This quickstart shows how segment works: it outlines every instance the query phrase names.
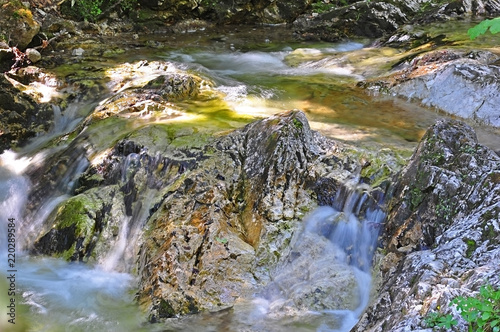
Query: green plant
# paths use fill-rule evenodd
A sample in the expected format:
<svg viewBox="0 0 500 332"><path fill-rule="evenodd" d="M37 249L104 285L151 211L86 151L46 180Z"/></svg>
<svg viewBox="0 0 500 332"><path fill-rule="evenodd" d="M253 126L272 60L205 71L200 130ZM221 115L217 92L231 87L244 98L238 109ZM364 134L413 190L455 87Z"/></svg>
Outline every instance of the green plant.
<svg viewBox="0 0 500 332"><path fill-rule="evenodd" d="M496 17L498 18L484 20L475 26L469 29L467 33L469 36L472 41L480 35L484 34L489 30L493 34L500 32L500 17Z"/></svg>
<svg viewBox="0 0 500 332"><path fill-rule="evenodd" d="M71 0L71 8L74 14L79 17L85 20L90 21L95 21L108 12L118 7L122 12L128 12L132 10L138 2L138 0L111 0L107 1L103 0Z"/></svg>
<svg viewBox="0 0 500 332"><path fill-rule="evenodd" d="M203 6L213 9L217 7L217 2L214 0L202 0L200 4L202 6Z"/></svg>
<svg viewBox="0 0 500 332"><path fill-rule="evenodd" d="M437 204L436 209L436 215L437 215L445 220L449 220L450 218L454 213L454 211L451 205L451 200L449 199L444 199Z"/></svg>
<svg viewBox="0 0 500 332"><path fill-rule="evenodd" d="M472 239L468 239L464 238L463 240L467 245L466 256L467 258L471 258L477 247L477 245L476 241Z"/></svg>
<svg viewBox="0 0 500 332"><path fill-rule="evenodd" d="M71 7L75 9L79 15L80 15L86 20L91 21L95 21L102 12L101 7L103 0L71 0Z"/></svg>
<svg viewBox="0 0 500 332"><path fill-rule="evenodd" d="M468 154L472 154L476 152L476 148L467 144L465 146L461 146L460 148L460 152Z"/></svg>
<svg viewBox="0 0 500 332"><path fill-rule="evenodd" d="M310 6L312 6L312 11L316 13L323 13L333 8L331 4L322 2L316 2L318 3L314 3Z"/></svg>
<svg viewBox="0 0 500 332"><path fill-rule="evenodd" d="M302 129L303 127L303 123L299 120L295 118L294 117L293 122L294 126L298 129Z"/></svg>
<svg viewBox="0 0 500 332"><path fill-rule="evenodd" d="M500 332L500 290L495 290L491 285L487 284L488 285L481 286L479 294L474 297L466 297L460 296L454 299L451 303L456 305L461 315L469 324L468 332L473 332L477 331Z"/></svg>
<svg viewBox="0 0 500 332"><path fill-rule="evenodd" d="M314 12L319 13L323 13L333 9L337 7L347 6L349 4L347 0L338 0L334 2L333 0L322 0L311 4L312 10Z"/></svg>
<svg viewBox="0 0 500 332"><path fill-rule="evenodd" d="M444 315L440 313L436 312L431 312L424 320L424 321L427 327L431 328L435 327L449 329L458 323L453 317L451 314Z"/></svg>

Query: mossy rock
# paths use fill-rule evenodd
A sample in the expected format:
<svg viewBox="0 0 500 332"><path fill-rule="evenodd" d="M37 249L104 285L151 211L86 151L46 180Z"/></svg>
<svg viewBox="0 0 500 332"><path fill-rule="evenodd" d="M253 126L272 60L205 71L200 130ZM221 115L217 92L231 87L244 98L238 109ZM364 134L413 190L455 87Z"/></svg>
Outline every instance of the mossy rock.
<svg viewBox="0 0 500 332"><path fill-rule="evenodd" d="M27 8L19 1L10 1L0 0L0 38L5 39L9 39L11 46L16 46L20 49L25 49L32 40L35 35L40 31L40 25L34 19L31 11Z"/></svg>
<svg viewBox="0 0 500 332"><path fill-rule="evenodd" d="M112 227L118 225L111 220L116 212L111 205L116 205L115 198L117 188L111 186L102 188L93 188L83 193L70 198L59 206L55 213L54 222L54 226L44 235L37 240L34 246L34 253L59 256L70 261L87 261L96 257L108 249L102 242L108 242L117 231ZM101 251L96 254L96 250ZM121 219L117 217L116 220Z"/></svg>

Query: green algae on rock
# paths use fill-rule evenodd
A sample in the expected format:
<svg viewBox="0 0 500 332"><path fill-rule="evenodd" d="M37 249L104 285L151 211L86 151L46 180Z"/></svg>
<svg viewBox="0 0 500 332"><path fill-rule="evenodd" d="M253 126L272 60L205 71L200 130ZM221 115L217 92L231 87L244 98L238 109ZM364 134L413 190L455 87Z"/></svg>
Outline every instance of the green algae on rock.
<svg viewBox="0 0 500 332"><path fill-rule="evenodd" d="M61 256L70 261L97 261L111 247L118 234L113 230L124 217L123 198L116 187L105 187L92 189L82 194L71 197L58 208L54 220L54 227L47 233L38 239L33 248L34 253Z"/></svg>

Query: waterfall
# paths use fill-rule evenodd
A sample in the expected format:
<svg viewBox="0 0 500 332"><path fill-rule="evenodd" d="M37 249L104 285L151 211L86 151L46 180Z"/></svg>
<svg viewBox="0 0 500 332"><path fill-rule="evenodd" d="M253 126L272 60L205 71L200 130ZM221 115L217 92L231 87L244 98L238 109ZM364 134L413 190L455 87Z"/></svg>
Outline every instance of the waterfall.
<svg viewBox="0 0 500 332"><path fill-rule="evenodd" d="M40 154L30 158L21 156L11 151L7 151L0 155L0 239L0 253L2 257L0 275L0 313L3 318L0 322L0 330L10 330L14 327L20 327L15 331L22 331L27 325L31 328L54 331L65 330L92 331L141 331L140 323L145 319L134 304L133 295L130 291L134 281L130 274L116 271L118 261L125 256L128 262L133 259L127 250L130 246L126 246L132 235L139 233L123 224L119 243L110 254L111 268L107 269L107 265L98 266L68 263L61 259L42 257L28 257L25 252L40 233L48 217L74 190L75 181L89 164L83 156L72 161L54 186L46 191L34 211L28 211L29 197L33 187L26 173L41 162L43 158ZM7 264L7 222L10 218L14 218L16 226L15 278L15 295L7 297L9 286L6 272L11 269ZM5 317L9 317L6 309L10 299L15 299L16 307L16 326L11 326Z"/></svg>
<svg viewBox="0 0 500 332"><path fill-rule="evenodd" d="M303 230L295 235L291 242L290 252L272 274L273 280L256 302L258 308L252 314L272 320L287 320L287 311L292 315L303 316L306 321L311 314L316 315L316 331L347 332L355 325L369 302L371 283L371 269L373 256L376 248L379 229L386 216L379 206L377 201L372 198L364 185L351 182L342 187L331 201L331 206L320 206L305 218Z"/></svg>

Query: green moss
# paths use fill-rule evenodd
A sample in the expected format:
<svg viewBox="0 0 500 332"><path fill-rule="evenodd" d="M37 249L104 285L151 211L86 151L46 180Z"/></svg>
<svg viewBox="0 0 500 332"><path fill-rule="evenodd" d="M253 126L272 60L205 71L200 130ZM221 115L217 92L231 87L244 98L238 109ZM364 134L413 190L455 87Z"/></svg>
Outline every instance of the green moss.
<svg viewBox="0 0 500 332"><path fill-rule="evenodd" d="M56 219L58 222L56 228L59 230L75 226L75 237L85 237L89 235L93 228L95 214L94 210L96 204L89 200L83 195L78 195L71 198L67 201L58 209Z"/></svg>
<svg viewBox="0 0 500 332"><path fill-rule="evenodd" d="M476 241L472 239L464 238L463 240L467 245L466 256L467 258L471 258L477 247Z"/></svg>
<svg viewBox="0 0 500 332"><path fill-rule="evenodd" d="M359 160L361 160L364 164L360 174L365 179L369 180L372 187L376 187L381 185L386 181L391 180L392 176L398 172L407 162L411 153L409 150L394 150L384 149L376 152L357 149L348 149L348 154Z"/></svg>
<svg viewBox="0 0 500 332"><path fill-rule="evenodd" d="M293 121L293 125L298 129L302 129L304 125L301 121L296 118L294 118Z"/></svg>
<svg viewBox="0 0 500 332"><path fill-rule="evenodd" d="M76 242L75 242L70 249L67 250L63 252L59 255L57 256L67 261L71 261L73 256L74 256L76 249Z"/></svg>
<svg viewBox="0 0 500 332"><path fill-rule="evenodd" d="M177 314L176 313L174 309L170 304L169 302L164 300L165 299L161 299L159 304L158 307L158 314L160 318L168 318L173 317Z"/></svg>
<svg viewBox="0 0 500 332"><path fill-rule="evenodd" d="M420 188L416 187L413 187L411 191L410 198L410 206L412 211L416 210L416 209L420 204L423 200L424 196L423 193Z"/></svg>

